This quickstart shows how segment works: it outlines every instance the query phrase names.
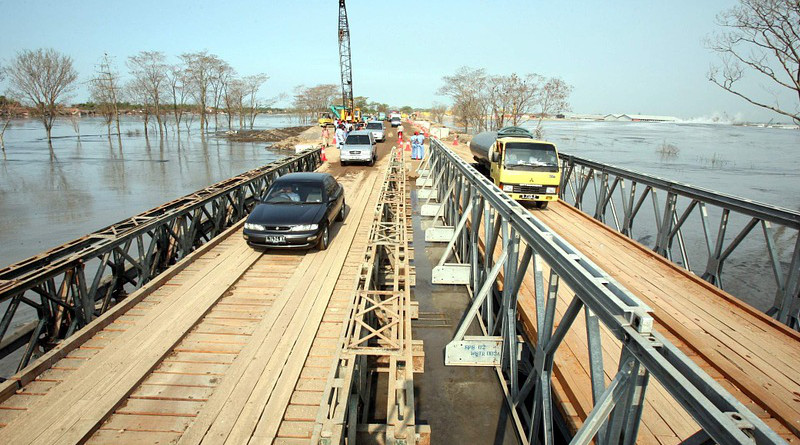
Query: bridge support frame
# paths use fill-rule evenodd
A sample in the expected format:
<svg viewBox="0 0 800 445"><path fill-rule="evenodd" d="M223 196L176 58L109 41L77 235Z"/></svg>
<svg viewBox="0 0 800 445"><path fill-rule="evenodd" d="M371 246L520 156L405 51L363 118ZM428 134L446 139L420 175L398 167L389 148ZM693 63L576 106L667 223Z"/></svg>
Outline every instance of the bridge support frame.
<svg viewBox="0 0 800 445"><path fill-rule="evenodd" d="M556 416L552 387L555 354L579 315L585 320L594 407L574 434L572 443L635 443L641 418L644 398L650 378L655 378L718 443L752 443L783 443L780 437L653 328L653 319L649 308L520 205L501 192L487 179L437 140L432 139L430 154L430 176L439 178L437 193L445 226L455 226L455 232L439 264L445 264L451 256L470 269L471 275L467 288L473 299L446 351L446 363L453 365L487 365L495 368L521 442L553 443ZM600 327L611 334L620 347L619 368L609 385L605 385ZM535 319L522 324L518 311L520 292L523 286L533 297ZM571 302L560 318L556 319L556 303L567 291L573 294ZM466 335L478 328L483 336ZM491 345L501 343L500 354ZM744 422L732 422L732 413ZM577 193L586 193L585 185ZM670 215L665 220L675 222Z"/></svg>

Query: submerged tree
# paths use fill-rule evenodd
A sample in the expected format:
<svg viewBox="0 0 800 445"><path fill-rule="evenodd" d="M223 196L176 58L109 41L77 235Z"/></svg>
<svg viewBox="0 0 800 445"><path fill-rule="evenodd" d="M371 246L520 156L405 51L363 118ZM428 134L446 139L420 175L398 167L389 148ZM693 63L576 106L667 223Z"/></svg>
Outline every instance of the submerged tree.
<svg viewBox="0 0 800 445"><path fill-rule="evenodd" d="M173 65L168 68L167 83L167 90L172 103L172 112L175 120L176 130L179 134L180 130L180 126L184 111L188 94L188 81L185 69L182 65Z"/></svg>
<svg viewBox="0 0 800 445"><path fill-rule="evenodd" d="M51 131L62 101L74 89L78 74L74 68L72 59L57 52L53 49L21 50L4 70L9 79L10 89L13 95L34 108L36 113L46 130L48 142L52 148Z"/></svg>
<svg viewBox="0 0 800 445"><path fill-rule="evenodd" d="M796 0L740 0L738 5L718 15L717 22L725 29L711 37L707 45L721 56L722 66L712 66L708 74L709 81L754 105L791 118L794 122L800 124L800 3ZM754 74L761 79L767 79L772 88L765 88L760 91L752 91L742 86L740 82L748 72ZM790 103L781 103L778 97L789 90Z"/></svg>
<svg viewBox="0 0 800 445"><path fill-rule="evenodd" d="M166 130L166 125L162 120L162 111L161 106L163 97L167 88L168 81L167 76L168 67L164 53L155 51L142 51L137 54L128 58L127 65L131 74L134 78L135 88L141 95L146 96L146 103L151 104L152 108L152 113L156 118L160 134Z"/></svg>
<svg viewBox="0 0 800 445"><path fill-rule="evenodd" d="M194 99L200 115L200 120L201 134L203 134L208 130L207 109L209 99L213 100L211 93L212 83L220 65L220 60L216 55L210 54L206 51L193 53L186 53L180 56L185 68L186 81L183 87L189 87L190 94Z"/></svg>
<svg viewBox="0 0 800 445"><path fill-rule="evenodd" d="M272 105L276 100L270 100L261 104L259 103L258 94L262 86L270 77L263 73L249 76L246 76L242 79L244 87L244 98L246 101L246 110L249 127L252 131L256 117L259 113L259 110L262 105L267 106Z"/></svg>
<svg viewBox="0 0 800 445"><path fill-rule="evenodd" d="M95 76L90 81L90 94L92 95L93 101L97 103L100 108L101 112L106 118L109 138L111 135L110 125L115 120L118 137L121 138L121 133L118 104L122 95L122 90L119 73L115 70L108 54L103 54Z"/></svg>

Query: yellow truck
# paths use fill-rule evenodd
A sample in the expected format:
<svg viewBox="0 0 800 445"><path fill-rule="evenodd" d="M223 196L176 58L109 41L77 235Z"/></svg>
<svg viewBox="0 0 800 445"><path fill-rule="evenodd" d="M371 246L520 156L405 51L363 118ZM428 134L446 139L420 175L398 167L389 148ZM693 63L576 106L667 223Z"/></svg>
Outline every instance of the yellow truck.
<svg viewBox="0 0 800 445"><path fill-rule="evenodd" d="M546 208L548 203L558 199L560 172L557 149L553 143L536 140L530 132L520 127L506 127L496 132L485 132L475 135L469 144L470 150L475 160L487 169L491 178L495 184L512 198L518 201L534 203L540 209Z"/></svg>

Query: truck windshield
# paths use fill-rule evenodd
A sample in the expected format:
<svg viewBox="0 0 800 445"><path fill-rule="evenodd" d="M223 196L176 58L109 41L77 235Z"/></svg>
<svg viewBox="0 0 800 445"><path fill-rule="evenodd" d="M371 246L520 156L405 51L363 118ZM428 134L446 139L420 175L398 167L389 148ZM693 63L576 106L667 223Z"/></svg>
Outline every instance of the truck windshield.
<svg viewBox="0 0 800 445"><path fill-rule="evenodd" d="M555 146L548 144L509 142L505 146L504 166L508 169L554 171L558 171L558 163Z"/></svg>

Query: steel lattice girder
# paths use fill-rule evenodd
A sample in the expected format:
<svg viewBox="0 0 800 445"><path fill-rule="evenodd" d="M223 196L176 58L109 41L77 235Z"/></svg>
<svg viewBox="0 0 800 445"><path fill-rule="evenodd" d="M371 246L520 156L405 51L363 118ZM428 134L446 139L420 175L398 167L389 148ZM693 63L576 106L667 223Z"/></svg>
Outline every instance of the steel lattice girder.
<svg viewBox="0 0 800 445"><path fill-rule="evenodd" d="M738 248L755 227L760 226L764 235L763 241L775 283L775 300L767 314L795 329L800 330L800 212L661 178L570 155L560 154L563 174L561 180L560 197L581 210L586 206L588 185L593 184L595 204L594 218L611 226L632 238L633 222L648 199L652 200L655 231L653 250L672 261L672 245L677 241L682 267L691 270L691 262L682 230L691 215L695 213L699 215L708 257L704 269L697 273L707 281L723 290L722 270L726 259ZM774 239L775 232L780 232L786 240L796 239L788 269L784 270ZM707 206L713 206L722 210L716 236L711 232ZM743 228L726 244L726 234L733 216L746 220ZM614 200L615 191L622 206L622 222ZM678 212L679 198L685 202L683 210ZM606 215L610 209L613 221L608 221ZM665 195L659 200L659 191ZM572 196L566 195L569 188ZM626 180L630 187L626 191ZM643 189L637 194L637 188ZM772 229L775 224L779 229Z"/></svg>
<svg viewBox="0 0 800 445"><path fill-rule="evenodd" d="M26 365L35 347L47 347L56 341L70 335L109 308L112 300L126 296L125 286L139 287L246 215L274 178L289 172L315 170L321 163L319 149L274 162L223 181L155 208L43 253L0 270L0 302L9 302L0 324L0 343L5 343L0 353L1 358L27 342L28 346L20 364L20 369ZM36 310L38 321L15 333L15 339L4 339L21 305L26 305Z"/></svg>
<svg viewBox="0 0 800 445"><path fill-rule="evenodd" d="M355 438L359 423L358 405L365 402L369 366L367 355L383 359L387 363L390 377L387 395L386 426L380 431L372 434L385 434L385 443L404 443L410 445L416 443L416 434L413 379L414 361L411 333L410 269L408 252L409 234L407 204L408 192L406 188L404 157L394 149L389 154L389 165L386 171L370 229L369 238L356 289L349 308L349 318L342 331L340 348L337 352L336 366L329 377L323 397L325 402L318 413L311 443L330 444L344 443L345 424L350 438ZM379 340L376 344L368 344L372 339Z"/></svg>
<svg viewBox="0 0 800 445"><path fill-rule="evenodd" d="M517 422L521 398L535 387L534 411L523 415L528 421L528 432L522 432L526 441L538 436L539 427L544 425L546 437L551 437L553 420L550 386L553 357L575 316L583 309L604 326L622 345L621 367L613 386L593 389L598 413L592 414L576 437L586 444L599 431L606 431L598 440L612 444L622 431L626 444L635 440L641 413L641 401L650 375L658 380L717 443L752 443L747 434L752 434L756 443L785 443L775 432L718 384L676 347L652 328L653 322L649 308L516 202L498 190L490 181L450 150L433 138L431 145L432 176L447 170L446 180L440 182L439 191L459 177L464 179L469 192L458 195L439 194L456 212L444 221L453 226L469 203L469 196L477 197L485 212L483 219L487 237L485 252L494 252L494 241L502 231L504 252L513 252L512 243L521 242L532 251L533 260L540 259L550 267L551 277L548 290L537 290L537 320L544 320L535 343L528 340L526 346L533 355L533 378L520 387L516 379L507 380L514 358L504 360L500 377ZM575 297L555 331L550 334L554 320L556 292L561 281L575 292ZM483 264L475 271L480 276L476 283L493 288L493 255L485 255ZM488 326L488 336L495 332L492 323L495 311L490 305L496 296L487 291L485 303L480 311L472 308L471 313L480 314ZM479 252L483 247L475 235L468 238L469 246L457 246L465 238L456 235L455 251ZM507 254L497 261L497 266L506 268L506 273L513 270L523 271L525 266L515 259L506 267ZM512 346L517 338L519 325L513 331L499 329L506 343ZM512 273L503 275L503 289L517 287ZM473 320L465 316L459 334ZM516 320L516 313L501 315L501 319ZM603 365L592 360L592 368ZM508 302L503 307L515 311ZM530 256L523 254L523 261L529 260ZM473 255L472 265L478 262Z"/></svg>

